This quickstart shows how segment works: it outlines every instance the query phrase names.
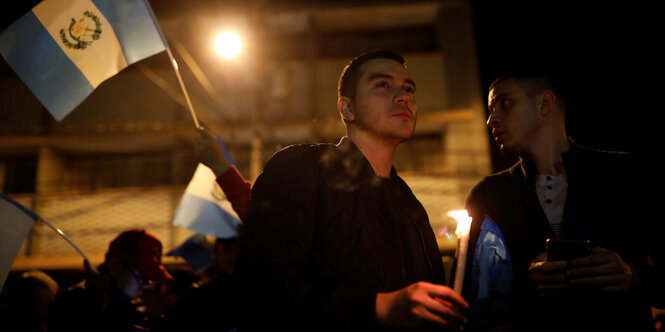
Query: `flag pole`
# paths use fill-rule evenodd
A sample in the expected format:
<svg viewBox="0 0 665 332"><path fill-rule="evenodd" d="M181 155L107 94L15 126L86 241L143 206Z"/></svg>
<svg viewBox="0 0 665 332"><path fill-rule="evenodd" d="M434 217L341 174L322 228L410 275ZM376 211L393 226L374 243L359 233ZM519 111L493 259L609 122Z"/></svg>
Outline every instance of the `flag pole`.
<svg viewBox="0 0 665 332"><path fill-rule="evenodd" d="M190 99L179 71L178 64L173 56L169 46L167 46L166 49L168 55L177 77L179 83L184 95L189 109L196 127L196 128L200 128L199 122L195 113Z"/></svg>
<svg viewBox="0 0 665 332"><path fill-rule="evenodd" d="M178 79L179 84L182 90L184 95L190 112L193 120L195 124L196 128L201 128L188 94L178 68L178 65L171 51L167 41L158 25L156 17L152 9L147 0L143 0L149 12L158 28L157 30L164 44L171 63Z"/></svg>
<svg viewBox="0 0 665 332"><path fill-rule="evenodd" d="M90 261L80 248L74 243L58 228L54 226L42 218L41 217L37 220L41 221L53 230L65 240L83 257L86 262L90 267L95 274L99 275L99 271L96 268Z"/></svg>

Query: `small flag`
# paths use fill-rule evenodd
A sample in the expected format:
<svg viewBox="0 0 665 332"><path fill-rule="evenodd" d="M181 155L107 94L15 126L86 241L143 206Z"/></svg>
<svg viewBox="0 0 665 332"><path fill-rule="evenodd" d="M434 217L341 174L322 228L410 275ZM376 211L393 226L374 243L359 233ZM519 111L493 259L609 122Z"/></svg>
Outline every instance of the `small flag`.
<svg viewBox="0 0 665 332"><path fill-rule="evenodd" d="M173 225L185 228L199 233L213 236L219 238L233 238L238 236L238 227L240 221L231 204L226 198L223 192L215 180L215 175L208 167L200 162L192 178L185 191L174 216Z"/></svg>
<svg viewBox="0 0 665 332"><path fill-rule="evenodd" d="M472 296L475 300L470 301L470 314L484 316L488 314L505 314L510 312L512 285L513 267L511 258L507 248L505 239L498 225L490 216L485 215L475 249L472 264Z"/></svg>
<svg viewBox="0 0 665 332"><path fill-rule="evenodd" d="M0 290L3 287L10 270L21 246L35 222L41 218L37 215L9 197L0 192Z"/></svg>
<svg viewBox="0 0 665 332"><path fill-rule="evenodd" d="M29 12L15 21L4 31L0 34L0 52L10 66L25 83L57 121L61 121L84 100L88 97L97 86L129 65L166 49L166 44L148 3L143 0L45 0L38 4Z"/></svg>

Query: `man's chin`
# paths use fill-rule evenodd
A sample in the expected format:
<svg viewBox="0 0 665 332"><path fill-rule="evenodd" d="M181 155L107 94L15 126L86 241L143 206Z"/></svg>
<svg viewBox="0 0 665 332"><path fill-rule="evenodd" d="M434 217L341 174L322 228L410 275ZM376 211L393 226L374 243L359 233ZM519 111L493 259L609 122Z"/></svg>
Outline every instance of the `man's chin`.
<svg viewBox="0 0 665 332"><path fill-rule="evenodd" d="M511 156L511 157L518 156L520 155L518 151L516 151L516 149L510 147L505 144L500 144L499 149L500 147L500 150L504 155Z"/></svg>
<svg viewBox="0 0 665 332"><path fill-rule="evenodd" d="M413 128L407 129L406 129L396 132L393 133L392 137L400 142L400 143L405 141L411 138L415 132L415 128L411 127Z"/></svg>

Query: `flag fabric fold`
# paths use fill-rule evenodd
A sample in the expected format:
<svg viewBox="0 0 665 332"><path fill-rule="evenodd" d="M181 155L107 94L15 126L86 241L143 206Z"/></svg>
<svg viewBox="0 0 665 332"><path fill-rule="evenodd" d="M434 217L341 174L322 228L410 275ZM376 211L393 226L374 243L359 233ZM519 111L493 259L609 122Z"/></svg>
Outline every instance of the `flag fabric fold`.
<svg viewBox="0 0 665 332"><path fill-rule="evenodd" d="M209 241L207 235L203 234L194 234L183 243L165 254L165 256L180 257L184 258L187 262L199 272L201 273L205 272L208 268L215 264L214 241Z"/></svg>
<svg viewBox="0 0 665 332"><path fill-rule="evenodd" d="M500 315L510 312L512 287L513 267L511 258L503 235L500 228L490 216L485 215L474 253L474 258L472 262L472 299L470 303L470 315L478 315L482 316L489 313Z"/></svg>
<svg viewBox="0 0 665 332"><path fill-rule="evenodd" d="M203 164L199 163L195 172L182 197L173 219L173 225L185 228L199 233L213 236L219 238L233 238L238 236L238 227L240 221L230 202L226 198L223 192L215 180L215 175L208 167Z"/></svg>
<svg viewBox="0 0 665 332"><path fill-rule="evenodd" d="M0 290L3 287L10 270L17 255L23 243L29 232L37 221L41 219L38 215L23 206L11 198L1 193L0 194Z"/></svg>
<svg viewBox="0 0 665 332"><path fill-rule="evenodd" d="M29 12L15 21L0 34L0 52L10 66L57 121L61 121L95 90L97 86L129 65L166 49L167 45L148 3L144 0L45 0L38 4Z"/></svg>

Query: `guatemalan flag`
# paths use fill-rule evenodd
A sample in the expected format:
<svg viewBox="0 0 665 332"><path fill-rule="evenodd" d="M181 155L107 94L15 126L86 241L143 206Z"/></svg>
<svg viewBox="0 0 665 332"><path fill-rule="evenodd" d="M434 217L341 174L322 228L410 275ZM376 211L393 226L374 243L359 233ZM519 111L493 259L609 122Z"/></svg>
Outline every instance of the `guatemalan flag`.
<svg viewBox="0 0 665 332"><path fill-rule="evenodd" d="M0 34L0 52L9 65L26 84L55 119L60 121L92 93L97 86L126 67L140 60L165 50L167 45L165 41L148 3L144 0L45 0L37 5L29 12L14 22Z"/></svg>
<svg viewBox="0 0 665 332"><path fill-rule="evenodd" d="M185 191L174 216L173 225L185 228L199 233L213 236L219 238L233 238L238 236L238 227L240 223L240 219L233 209L231 204L226 198L222 190L215 180L215 175L208 167L201 163L199 163L197 168Z"/></svg>
<svg viewBox="0 0 665 332"><path fill-rule="evenodd" d="M0 193L0 289L2 289L14 261L24 241L35 222L41 219L38 215L23 206L19 203L4 194Z"/></svg>

